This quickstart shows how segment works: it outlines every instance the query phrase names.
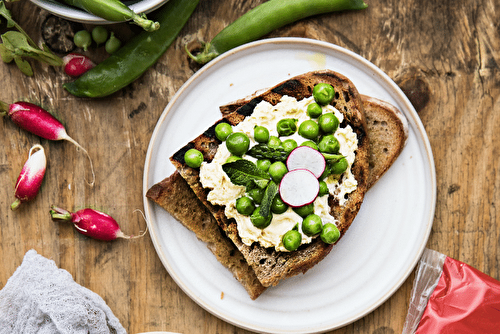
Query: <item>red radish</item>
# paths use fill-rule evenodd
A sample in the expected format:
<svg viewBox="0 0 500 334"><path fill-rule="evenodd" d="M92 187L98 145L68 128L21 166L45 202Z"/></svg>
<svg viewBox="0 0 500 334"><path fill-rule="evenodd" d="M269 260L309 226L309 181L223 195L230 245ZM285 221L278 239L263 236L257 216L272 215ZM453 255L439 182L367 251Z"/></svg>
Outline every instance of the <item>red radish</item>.
<svg viewBox="0 0 500 334"><path fill-rule="evenodd" d="M37 144L30 149L28 159L24 165L17 180L15 187L15 194L16 200L12 203L11 208L12 210L16 210L20 204L34 199L38 193L44 177L46 169L46 158L43 147ZM36 148L38 150L33 153Z"/></svg>
<svg viewBox="0 0 500 334"><path fill-rule="evenodd" d="M299 146L290 152L286 162L287 167L289 171L299 169L306 169L313 173L316 178L319 178L325 170L326 162L324 156L317 150L308 146Z"/></svg>
<svg viewBox="0 0 500 334"><path fill-rule="evenodd" d="M4 102L0 101L0 116L9 116L14 123L25 130L45 139L57 141L58 140L65 140L71 142L85 153L89 159L92 173L92 181L90 185L94 185L95 176L92 161L88 153L84 148L68 135L63 125L57 119L44 109L34 104L27 102L16 102L10 105Z"/></svg>
<svg viewBox="0 0 500 334"><path fill-rule="evenodd" d="M86 56L81 54L75 53L70 53L62 58L64 66L64 70L66 74L72 77L78 77L94 67L96 65Z"/></svg>
<svg viewBox="0 0 500 334"><path fill-rule="evenodd" d="M119 226L115 219L108 215L94 209L86 208L73 213L55 206L52 206L50 212L51 216L54 221L68 222L72 222L77 230L82 234L98 240L109 241L119 238L132 239L141 237L145 235L146 231L137 236L130 236L126 235L121 231Z"/></svg>
<svg viewBox="0 0 500 334"><path fill-rule="evenodd" d="M297 169L290 171L284 175L280 183L279 192L282 200L291 207L298 207L310 204L316 199L320 189L319 182L315 175L307 169Z"/></svg>

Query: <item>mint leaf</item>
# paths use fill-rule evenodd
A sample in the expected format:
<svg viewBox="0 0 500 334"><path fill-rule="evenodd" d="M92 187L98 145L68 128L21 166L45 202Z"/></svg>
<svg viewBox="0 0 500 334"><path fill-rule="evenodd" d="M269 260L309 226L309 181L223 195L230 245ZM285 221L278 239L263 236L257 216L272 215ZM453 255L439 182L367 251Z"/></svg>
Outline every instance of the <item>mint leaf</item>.
<svg viewBox="0 0 500 334"><path fill-rule="evenodd" d="M274 198L277 194L278 192L278 188L277 184L273 181L270 181L264 193L264 195L260 205L260 209L259 213L264 217L268 217L270 213L270 209Z"/></svg>
<svg viewBox="0 0 500 334"><path fill-rule="evenodd" d="M252 162L245 159L241 159L236 161L224 164L222 166L223 171L228 175L232 183L243 186L250 187L254 184L262 189L267 186L270 179L270 175L260 169Z"/></svg>

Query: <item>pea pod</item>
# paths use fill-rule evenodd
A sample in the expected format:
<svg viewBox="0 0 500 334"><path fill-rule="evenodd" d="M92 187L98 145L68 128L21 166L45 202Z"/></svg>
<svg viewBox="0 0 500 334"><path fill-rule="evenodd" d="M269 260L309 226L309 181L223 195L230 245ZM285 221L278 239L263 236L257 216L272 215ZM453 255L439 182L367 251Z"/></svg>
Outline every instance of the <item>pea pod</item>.
<svg viewBox="0 0 500 334"><path fill-rule="evenodd" d="M88 12L106 20L118 22L131 20L138 25L147 31L153 31L159 28L160 24L147 19L145 15L136 14L127 6L119 0L62 0L69 5L80 8Z"/></svg>
<svg viewBox="0 0 500 334"><path fill-rule="evenodd" d="M160 28L153 32L141 32L125 44L105 60L73 82L62 85L68 92L76 96L94 98L107 96L126 86L138 78L162 56L177 36L191 15L200 0L170 0L158 10L156 18L160 24Z"/></svg>
<svg viewBox="0 0 500 334"><path fill-rule="evenodd" d="M362 0L270 0L261 4L249 11L225 28L214 37L211 42L204 44L203 51L196 55L191 54L186 48L187 52L192 59L200 64L204 64L215 58L221 54L238 46L255 40L267 34L276 29L304 18L311 16L335 11L363 9L367 7L366 3Z"/></svg>

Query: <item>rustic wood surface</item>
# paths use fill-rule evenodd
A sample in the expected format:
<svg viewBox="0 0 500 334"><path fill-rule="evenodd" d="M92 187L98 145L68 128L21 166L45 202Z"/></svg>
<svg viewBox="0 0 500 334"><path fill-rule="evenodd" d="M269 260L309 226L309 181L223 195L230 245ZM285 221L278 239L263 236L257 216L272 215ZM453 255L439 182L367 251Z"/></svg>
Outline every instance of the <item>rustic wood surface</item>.
<svg viewBox="0 0 500 334"><path fill-rule="evenodd" d="M10 102L25 100L42 105L63 121L70 136L87 148L96 169L96 185L91 189L85 182L89 169L87 157L67 142L48 142L21 130L5 117L0 123L0 183L0 289L21 263L26 250L34 249L71 273L75 281L102 296L129 333L160 330L188 333L248 333L217 318L197 305L172 280L158 258L149 236L131 241L99 242L78 234L72 226L54 223L48 215L51 203L71 210L86 207L99 208L118 219L125 233L136 233L145 229L145 220L134 210L143 208L142 180L144 160L151 134L162 111L176 91L198 68L191 66L183 50L184 42L198 39L209 40L221 29L263 0L202 0L178 38L158 62L133 84L109 97L97 100L76 98L64 91L61 84L70 80L61 69L33 62L35 76L26 78L13 64L0 64L0 100ZM426 129L434 154L437 176L437 201L434 224L427 247L469 264L495 278L500 280L500 222L498 204L500 200L500 25L500 2L493 0L436 1L432 0L366 0L370 7L363 11L328 14L310 18L275 31L270 36L298 36L327 41L358 53L379 67L399 85L412 101ZM395 294L372 313L346 327L330 332L336 334L359 333L393 334L401 332L406 314L413 278L413 273ZM48 168L41 191L35 200L14 212L10 210L15 182L31 147L37 143L44 146L48 160ZM41 41L40 28L48 13L25 0L7 5L14 17L36 41ZM127 23L108 26L125 40L138 30ZM102 51L93 49L87 53L99 61L105 57Z"/></svg>

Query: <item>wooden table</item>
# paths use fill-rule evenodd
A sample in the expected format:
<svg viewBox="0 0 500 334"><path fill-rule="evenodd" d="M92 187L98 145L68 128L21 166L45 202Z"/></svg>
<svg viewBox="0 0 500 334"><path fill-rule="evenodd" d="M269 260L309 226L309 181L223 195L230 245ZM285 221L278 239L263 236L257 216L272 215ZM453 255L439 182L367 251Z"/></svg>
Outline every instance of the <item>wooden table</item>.
<svg viewBox="0 0 500 334"><path fill-rule="evenodd" d="M87 157L67 142L48 142L21 130L6 118L1 121L0 179L2 183L0 199L0 289L21 263L26 250L34 249L71 273L75 281L101 295L130 334L143 331L166 330L187 333L248 333L217 318L197 305L172 280L158 258L149 236L131 241L99 242L78 234L72 226L54 223L49 216L50 205L54 204L71 210L91 206L109 213L119 221L125 233L137 233L145 228L145 220L134 210L143 208L142 180L144 160L151 135L159 116L176 91L197 70L190 65L183 50L184 42L201 38L208 41L221 29L263 0L202 0L178 38L158 62L134 83L108 98L95 100L76 98L64 91L61 84L70 80L61 69L33 62L35 76L26 78L14 65L0 64L0 99L7 102L26 100L41 104L63 121L69 134L86 148L93 160L97 177L95 187L87 186L85 180L89 169ZM412 101L426 129L434 154L437 176L437 203L433 228L427 246L471 265L495 278L500 280L500 222L498 206L500 199L500 52L499 22L500 13L498 1L366 0L370 7L366 10L317 16L277 30L270 35L307 37L333 43L358 53L379 67L399 85ZM413 277L413 273L395 294L371 314L333 333L400 333L405 319ZM9 207L14 199L12 188L33 144L44 145L48 161L48 168L41 191L35 200L13 212ZM8 5L14 17L37 42L41 39L40 28L48 13L25 0ZM109 26L125 39L137 30L126 23ZM99 49L88 52L98 61L105 56Z"/></svg>

